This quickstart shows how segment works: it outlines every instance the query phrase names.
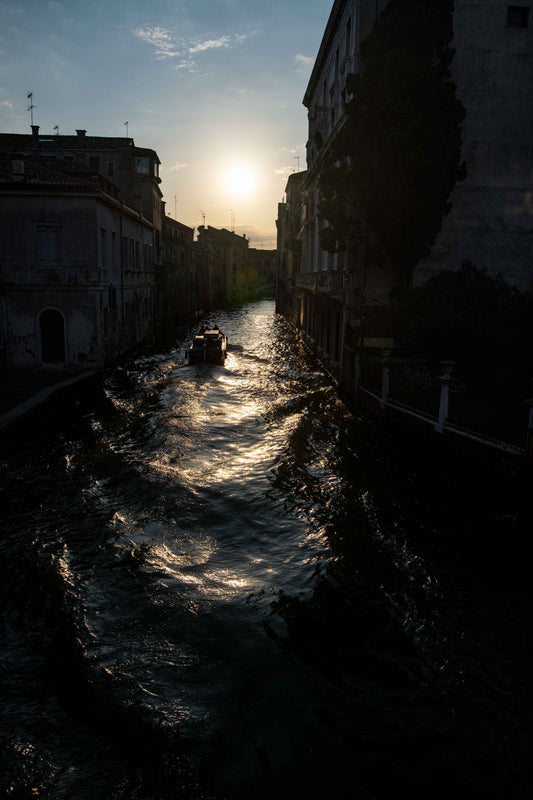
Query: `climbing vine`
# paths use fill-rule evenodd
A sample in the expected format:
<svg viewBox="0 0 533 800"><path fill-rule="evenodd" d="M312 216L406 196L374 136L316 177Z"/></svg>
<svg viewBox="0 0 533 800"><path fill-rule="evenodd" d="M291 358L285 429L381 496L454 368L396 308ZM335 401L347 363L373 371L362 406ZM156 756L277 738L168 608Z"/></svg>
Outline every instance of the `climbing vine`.
<svg viewBox="0 0 533 800"><path fill-rule="evenodd" d="M386 10L361 48L362 72L349 76L346 89L352 98L345 106L347 118L325 161L319 177L319 212L329 225L321 231L321 246L331 252L347 249L351 240L371 239L378 243L372 258L391 261L406 275L417 262L427 254L450 208L449 195L456 182L465 178L465 169L461 159L460 127L465 114L449 70L453 52L449 46L452 38L453 0L390 0Z"/></svg>

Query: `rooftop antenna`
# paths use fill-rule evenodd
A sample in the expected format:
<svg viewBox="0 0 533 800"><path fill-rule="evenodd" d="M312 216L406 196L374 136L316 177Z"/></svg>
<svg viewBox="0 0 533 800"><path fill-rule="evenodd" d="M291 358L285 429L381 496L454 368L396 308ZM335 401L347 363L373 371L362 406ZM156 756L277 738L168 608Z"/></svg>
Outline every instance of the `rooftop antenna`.
<svg viewBox="0 0 533 800"><path fill-rule="evenodd" d="M56 135L59 135L59 125L56 124L54 127L54 132L55 130Z"/></svg>
<svg viewBox="0 0 533 800"><path fill-rule="evenodd" d="M174 209L175 219L177 222L177 203L178 203L176 194L175 196L174 194Z"/></svg>
<svg viewBox="0 0 533 800"><path fill-rule="evenodd" d="M230 210L231 227L231 231L234 232L235 226L235 212L234 210Z"/></svg>
<svg viewBox="0 0 533 800"><path fill-rule="evenodd" d="M295 171L299 172L299 156L295 156L294 159L297 160L297 170Z"/></svg>
<svg viewBox="0 0 533 800"><path fill-rule="evenodd" d="M205 221L206 217L205 212L201 211L200 213L201 213L203 220L203 226L205 229Z"/></svg>
<svg viewBox="0 0 533 800"><path fill-rule="evenodd" d="M29 99L30 103L27 110L30 111L31 117L31 125L33 126L34 122L33 113L34 106L33 101L33 92L29 91L27 94L27 99Z"/></svg>
<svg viewBox="0 0 533 800"><path fill-rule="evenodd" d="M126 128L126 135L128 139L129 137L128 129L129 123L129 122L127 121L123 123Z"/></svg>

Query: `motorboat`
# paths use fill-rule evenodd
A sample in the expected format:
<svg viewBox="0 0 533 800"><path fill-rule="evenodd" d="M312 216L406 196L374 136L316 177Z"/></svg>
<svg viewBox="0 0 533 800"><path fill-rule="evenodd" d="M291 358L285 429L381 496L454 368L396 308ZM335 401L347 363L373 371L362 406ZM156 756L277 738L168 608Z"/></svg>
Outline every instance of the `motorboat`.
<svg viewBox="0 0 533 800"><path fill-rule="evenodd" d="M189 364L195 364L203 362L212 363L223 365L227 354L227 337L216 325L210 328L208 327L203 327L198 334L194 336L193 340L187 352Z"/></svg>

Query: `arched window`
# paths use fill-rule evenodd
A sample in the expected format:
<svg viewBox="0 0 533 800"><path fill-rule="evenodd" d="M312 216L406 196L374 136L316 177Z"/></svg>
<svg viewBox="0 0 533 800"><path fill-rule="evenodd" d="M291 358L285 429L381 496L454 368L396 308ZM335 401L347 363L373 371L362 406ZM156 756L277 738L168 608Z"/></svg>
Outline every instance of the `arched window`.
<svg viewBox="0 0 533 800"><path fill-rule="evenodd" d="M64 364L66 360L65 345L65 328L63 315L58 311L54 309L44 309L39 316L39 327L41 343L41 359L43 363Z"/></svg>

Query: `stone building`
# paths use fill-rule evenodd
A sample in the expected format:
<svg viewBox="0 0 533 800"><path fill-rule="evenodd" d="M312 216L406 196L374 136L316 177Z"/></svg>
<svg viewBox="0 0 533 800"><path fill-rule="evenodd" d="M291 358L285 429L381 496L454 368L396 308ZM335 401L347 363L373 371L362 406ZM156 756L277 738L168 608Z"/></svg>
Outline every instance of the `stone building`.
<svg viewBox="0 0 533 800"><path fill-rule="evenodd" d="M212 259L209 250L194 240L194 229L164 215L162 233L162 257L156 279L156 318L159 324L176 323L181 318L211 307Z"/></svg>
<svg viewBox="0 0 533 800"><path fill-rule="evenodd" d="M275 281L277 254L276 250L269 250L249 247L248 252L246 268L246 278L242 288L244 297L251 300L273 294Z"/></svg>
<svg viewBox="0 0 533 800"><path fill-rule="evenodd" d="M211 226L199 226L198 233L198 243L210 252L213 260L213 302L217 307L239 301L243 284L246 279L246 270L249 243L244 234L240 236L226 229L217 229Z"/></svg>
<svg viewBox="0 0 533 800"><path fill-rule="evenodd" d="M296 326L300 327L300 309L297 304L298 296L295 291L296 285L295 281L301 270L302 240L300 236L302 200L302 188L307 172L296 172L289 176L285 190L285 198L278 206L278 216L276 221L277 231L276 302L277 310L284 315Z"/></svg>
<svg viewBox="0 0 533 800"><path fill-rule="evenodd" d="M90 179L60 172L41 161L18 154L10 158L0 155L0 324L2 331L3 363L7 365L81 368L102 365L134 346L153 330L154 241L153 222L118 198L118 189L99 174Z"/></svg>
<svg viewBox="0 0 533 800"><path fill-rule="evenodd" d="M153 331L155 274L161 268L163 209L158 157L154 150L136 147L132 138L88 136L85 130L77 130L75 135L43 135L35 124L31 134L0 134L0 157L3 163L2 192L2 212L0 216L0 250L2 254L3 336L4 363L61 364L65 366L104 363L138 343ZM42 299L51 296L52 290L57 292L54 308L62 319L55 315L58 330L63 330L65 351L57 350L58 360L51 362L47 348L43 348L41 321L54 317L52 313L41 317ZM28 348L14 341L31 336L29 318L36 315L35 344ZM35 254L43 248L46 238L53 254L50 264L44 265ZM95 291L99 298L99 318L89 324L89 308L94 303ZM84 324L92 328L89 345L80 331ZM32 242L33 254L23 245L26 233ZM81 315L86 319L82 326L71 323ZM22 173L14 177L13 168L17 163Z"/></svg>
<svg viewBox="0 0 533 800"><path fill-rule="evenodd" d="M486 268L492 276L501 273L506 280L523 291L533 291L533 204L531 198L533 146L533 17L529 4L511 5L503 0L455 0L452 74L457 86L457 93L467 111L462 130L463 145L462 154L466 164L466 179L457 184L450 198L453 210L444 220L441 231L429 257L415 268L414 283L419 285L441 269L457 269L466 258L480 268Z"/></svg>
<svg viewBox="0 0 533 800"><path fill-rule="evenodd" d="M527 5L511 5L501 0L454 0L451 74L457 85L457 95L465 107L462 156L466 162L467 178L451 192L452 210L445 219L430 255L413 269L412 284L419 284L443 269L458 269L465 258L494 274L500 273L520 289L533 291L533 206L531 199L533 120L533 40L529 31L533 22ZM334 372L349 382L352 378L354 351L361 345L384 347L392 345L393 328L390 310L390 292L397 280L393 265L361 264L351 252L330 254L320 248L319 233L324 223L319 214L318 176L332 141L342 128L345 119L344 106L348 99L347 76L361 70L360 49L389 0L335 0L303 101L308 113L307 171L301 185L301 268L294 274L292 298L284 297L282 302L294 313L303 332L312 339ZM287 249L280 252L278 301L290 285ZM287 226L287 207L278 208L278 237Z"/></svg>

